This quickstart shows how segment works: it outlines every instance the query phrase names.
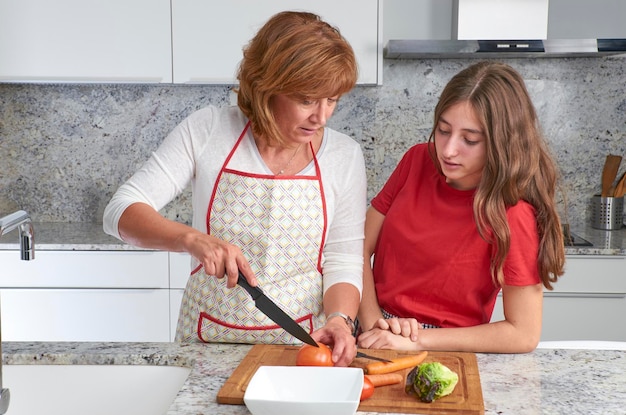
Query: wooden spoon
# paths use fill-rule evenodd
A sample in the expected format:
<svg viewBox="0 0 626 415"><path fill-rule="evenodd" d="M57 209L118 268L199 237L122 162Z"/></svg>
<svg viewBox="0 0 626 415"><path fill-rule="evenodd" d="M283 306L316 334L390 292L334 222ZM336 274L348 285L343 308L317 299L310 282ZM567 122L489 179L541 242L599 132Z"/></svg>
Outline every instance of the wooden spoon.
<svg viewBox="0 0 626 415"><path fill-rule="evenodd" d="M613 197L618 198L623 197L626 193L626 171L624 172L623 172L618 181L615 187L614 194L613 192Z"/></svg>
<svg viewBox="0 0 626 415"><path fill-rule="evenodd" d="M610 190L614 180L617 175L622 158L622 156L608 154L610 155L607 155L602 174L602 188L601 197L609 197L611 193Z"/></svg>

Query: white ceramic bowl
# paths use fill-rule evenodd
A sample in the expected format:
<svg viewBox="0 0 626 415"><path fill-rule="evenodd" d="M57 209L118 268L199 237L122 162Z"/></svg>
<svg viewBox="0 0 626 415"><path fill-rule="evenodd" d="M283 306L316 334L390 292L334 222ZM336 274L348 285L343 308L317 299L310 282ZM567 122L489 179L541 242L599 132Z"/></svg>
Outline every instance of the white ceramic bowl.
<svg viewBox="0 0 626 415"><path fill-rule="evenodd" d="M335 367L279 366L260 366L251 379L244 394L244 403L253 415L351 415L355 414L359 404L363 383L363 370L359 368Z"/></svg>

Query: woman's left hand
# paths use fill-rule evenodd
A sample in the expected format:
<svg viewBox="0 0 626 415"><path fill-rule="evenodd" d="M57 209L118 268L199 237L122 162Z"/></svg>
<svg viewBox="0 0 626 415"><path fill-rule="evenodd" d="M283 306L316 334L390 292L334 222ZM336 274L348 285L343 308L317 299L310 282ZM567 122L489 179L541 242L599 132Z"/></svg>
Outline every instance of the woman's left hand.
<svg viewBox="0 0 626 415"><path fill-rule="evenodd" d="M345 323L339 319L332 319L321 328L313 333L312 336L316 341L328 345L332 350L332 359L335 366L349 366L356 356L357 349L356 346L356 340Z"/></svg>

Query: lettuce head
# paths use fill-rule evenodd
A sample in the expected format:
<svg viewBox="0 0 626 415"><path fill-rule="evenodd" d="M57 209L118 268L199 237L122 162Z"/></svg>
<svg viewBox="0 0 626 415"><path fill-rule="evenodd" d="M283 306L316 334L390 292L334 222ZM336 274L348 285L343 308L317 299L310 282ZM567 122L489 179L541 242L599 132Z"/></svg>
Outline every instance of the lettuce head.
<svg viewBox="0 0 626 415"><path fill-rule="evenodd" d="M458 381L458 374L439 362L429 362L420 364L410 371L407 377L406 391L417 396L422 402L430 402L452 393Z"/></svg>

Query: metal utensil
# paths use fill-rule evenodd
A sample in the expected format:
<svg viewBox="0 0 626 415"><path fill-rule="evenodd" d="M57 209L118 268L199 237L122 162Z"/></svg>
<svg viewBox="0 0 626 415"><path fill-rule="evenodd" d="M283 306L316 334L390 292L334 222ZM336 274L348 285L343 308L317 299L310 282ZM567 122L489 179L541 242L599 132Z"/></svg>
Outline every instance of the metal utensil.
<svg viewBox="0 0 626 415"><path fill-rule="evenodd" d="M615 155L609 154L606 158L602 173L602 186L601 197L609 197L611 194L611 187L616 176L621 162L622 160L622 156Z"/></svg>
<svg viewBox="0 0 626 415"><path fill-rule="evenodd" d="M365 358L378 361L389 363L391 363L391 360L386 359L369 355L361 352L357 352L356 357L359 358Z"/></svg>
<svg viewBox="0 0 626 415"><path fill-rule="evenodd" d="M247 291L255 302L257 308L273 321L284 329L289 333L300 340L312 346L319 347L316 341L296 322L276 304L264 294L260 287L252 287L247 281L240 271L237 283Z"/></svg>

